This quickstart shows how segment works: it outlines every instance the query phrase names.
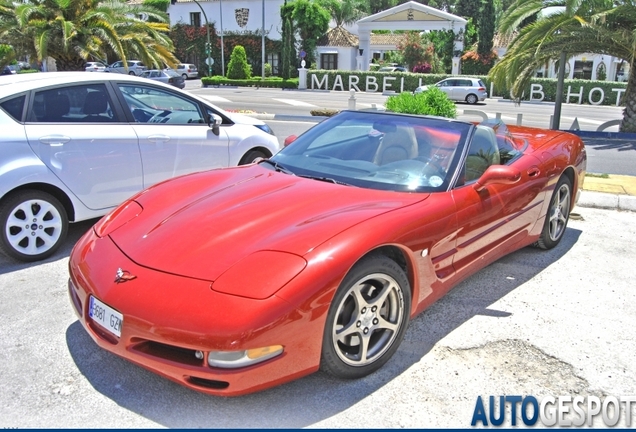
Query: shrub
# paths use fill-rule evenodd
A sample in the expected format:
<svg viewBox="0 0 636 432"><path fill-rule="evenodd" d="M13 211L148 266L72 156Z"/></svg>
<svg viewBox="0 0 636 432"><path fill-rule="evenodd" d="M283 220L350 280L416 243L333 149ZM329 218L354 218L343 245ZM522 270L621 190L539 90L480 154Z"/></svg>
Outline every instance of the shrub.
<svg viewBox="0 0 636 432"><path fill-rule="evenodd" d="M457 113L455 104L450 100L446 94L436 87L431 87L430 89L421 93L413 94L405 92L388 98L385 105L388 110L399 113L440 116L450 118L456 118Z"/></svg>
<svg viewBox="0 0 636 432"><path fill-rule="evenodd" d="M265 77L270 77L272 74L272 67L270 63L265 63L264 67L264 71Z"/></svg>
<svg viewBox="0 0 636 432"><path fill-rule="evenodd" d="M432 66L428 62L424 62L426 63L418 64L412 68L412 72L415 73L430 73L432 70Z"/></svg>
<svg viewBox="0 0 636 432"><path fill-rule="evenodd" d="M228 79L250 79L252 74L251 67L247 62L246 52L243 46L237 45L233 49L228 66L227 75Z"/></svg>

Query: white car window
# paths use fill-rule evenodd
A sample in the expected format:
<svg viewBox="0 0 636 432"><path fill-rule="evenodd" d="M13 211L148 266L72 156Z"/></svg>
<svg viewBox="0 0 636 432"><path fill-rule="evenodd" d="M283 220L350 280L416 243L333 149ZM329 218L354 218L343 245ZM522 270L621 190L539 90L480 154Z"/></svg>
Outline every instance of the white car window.
<svg viewBox="0 0 636 432"><path fill-rule="evenodd" d="M123 94L129 108L137 123L178 124L197 124L205 122L203 114L198 103L179 95L154 87L137 84L125 84L121 83L119 87Z"/></svg>

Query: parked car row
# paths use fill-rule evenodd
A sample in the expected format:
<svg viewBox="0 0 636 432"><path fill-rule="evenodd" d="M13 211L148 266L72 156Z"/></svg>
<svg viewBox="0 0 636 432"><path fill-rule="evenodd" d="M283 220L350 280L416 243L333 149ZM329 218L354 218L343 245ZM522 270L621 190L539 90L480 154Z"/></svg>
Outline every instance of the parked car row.
<svg viewBox="0 0 636 432"><path fill-rule="evenodd" d="M87 62L85 66L85 72L112 72L140 76L149 69L140 60L130 60L126 62L119 61L109 65L99 61L95 61ZM198 77L198 68L193 64L178 64L176 69L172 69L168 68L163 70L172 71L180 76L185 80ZM150 74L155 78L157 74Z"/></svg>
<svg viewBox="0 0 636 432"><path fill-rule="evenodd" d="M121 74L88 74L81 72L52 72L44 74L21 74L4 77L0 80L0 128L4 132L0 147L0 249L10 256L23 261L40 260L52 254L65 238L69 222L75 222L103 215L132 195L156 183L172 177L214 168L248 164L261 157L268 157L279 151L278 141L269 127L260 120L225 111L204 100L162 83Z"/></svg>

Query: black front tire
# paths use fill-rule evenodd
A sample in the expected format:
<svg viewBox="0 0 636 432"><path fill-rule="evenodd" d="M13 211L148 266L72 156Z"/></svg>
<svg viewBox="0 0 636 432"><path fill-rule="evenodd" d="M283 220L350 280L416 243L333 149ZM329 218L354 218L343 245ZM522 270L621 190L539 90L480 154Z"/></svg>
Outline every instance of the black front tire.
<svg viewBox="0 0 636 432"><path fill-rule="evenodd" d="M332 301L327 317L323 338L321 370L339 378L350 379L363 377L374 372L386 363L397 350L404 336L410 318L411 298L410 284L404 271L397 263L385 256L378 255L365 258L355 265L341 283Z"/></svg>
<svg viewBox="0 0 636 432"><path fill-rule="evenodd" d="M249 150L243 157L239 163L239 165L245 165L254 163L261 159L265 159L269 157L263 152L259 150Z"/></svg>
<svg viewBox="0 0 636 432"><path fill-rule="evenodd" d="M564 235L570 215L572 199L572 187L571 182L567 176L562 176L559 180L551 198L549 207L546 216L541 236L534 245L545 250L551 249L558 245Z"/></svg>
<svg viewBox="0 0 636 432"><path fill-rule="evenodd" d="M68 216L60 201L50 194L35 190L18 191L7 197L0 205L0 224L2 231L0 235L0 249L9 256L21 261L32 262L44 259L52 255L61 245L66 237L68 229Z"/></svg>

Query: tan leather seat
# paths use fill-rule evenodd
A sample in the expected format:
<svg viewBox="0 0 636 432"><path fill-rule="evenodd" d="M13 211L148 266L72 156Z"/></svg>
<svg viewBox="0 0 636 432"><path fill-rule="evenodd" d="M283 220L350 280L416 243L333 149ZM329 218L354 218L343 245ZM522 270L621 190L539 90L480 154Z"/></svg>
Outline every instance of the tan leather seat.
<svg viewBox="0 0 636 432"><path fill-rule="evenodd" d="M418 146L415 134L412 128L404 125L396 125L386 131L376 152L373 162L378 165L384 165L393 162L416 158L418 154Z"/></svg>

